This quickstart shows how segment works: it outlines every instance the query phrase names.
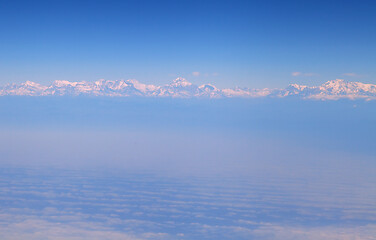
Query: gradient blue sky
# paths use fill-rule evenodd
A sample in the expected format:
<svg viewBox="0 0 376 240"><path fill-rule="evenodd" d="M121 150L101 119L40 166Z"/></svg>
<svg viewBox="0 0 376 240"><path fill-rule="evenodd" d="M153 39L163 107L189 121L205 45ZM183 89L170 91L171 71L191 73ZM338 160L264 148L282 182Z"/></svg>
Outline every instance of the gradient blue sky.
<svg viewBox="0 0 376 240"><path fill-rule="evenodd" d="M336 78L376 83L376 44L376 3L372 1L177 1L142 1L0 1L0 84L17 83L29 80L47 84L56 79L93 81L100 78L109 79L125 79L134 78L147 83L164 84L179 76L184 77L197 84L211 82L221 87L245 86L250 87L283 87L292 82L314 85ZM292 72L301 72L296 76L292 76ZM194 76L193 72L199 72L200 76Z"/></svg>

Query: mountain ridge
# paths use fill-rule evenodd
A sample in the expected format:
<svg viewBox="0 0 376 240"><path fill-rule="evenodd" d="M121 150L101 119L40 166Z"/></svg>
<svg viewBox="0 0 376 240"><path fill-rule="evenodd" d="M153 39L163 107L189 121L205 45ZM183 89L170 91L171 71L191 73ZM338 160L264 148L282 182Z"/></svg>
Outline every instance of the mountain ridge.
<svg viewBox="0 0 376 240"><path fill-rule="evenodd" d="M160 86L149 84L145 84L133 79L125 80L105 80L103 79L92 82L81 81L79 82L72 82L65 80L56 80L47 86L35 82L29 81L19 84L8 84L0 88L0 96L96 96L129 97L135 96L144 97L161 97L184 98L253 98L268 97L281 98L294 96L304 99L329 100L348 99L355 99L376 100L376 84L369 84L358 82L348 82L342 79L330 80L319 86L310 86L295 84L291 84L283 89L277 89L265 88L261 89L239 88L241 87L220 89L212 84L195 85L183 78L176 78L172 83Z"/></svg>

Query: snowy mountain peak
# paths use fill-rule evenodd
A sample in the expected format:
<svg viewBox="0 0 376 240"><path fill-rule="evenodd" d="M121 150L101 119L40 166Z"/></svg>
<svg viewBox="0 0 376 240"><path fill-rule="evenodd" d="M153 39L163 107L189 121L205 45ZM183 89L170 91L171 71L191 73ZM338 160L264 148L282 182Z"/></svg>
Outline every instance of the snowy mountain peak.
<svg viewBox="0 0 376 240"><path fill-rule="evenodd" d="M144 84L139 82L139 81L132 79L131 80L127 80L127 82L131 83L135 88L141 92L145 93L149 92L156 91L159 87L156 86L151 84Z"/></svg>
<svg viewBox="0 0 376 240"><path fill-rule="evenodd" d="M286 89L296 90L301 91L307 88L308 87L304 85L294 84L289 84L289 85Z"/></svg>
<svg viewBox="0 0 376 240"><path fill-rule="evenodd" d="M170 86L181 87L185 87L190 86L193 84L189 82L184 78L178 77L180 78L175 78L177 79L173 80L173 83L169 85L172 85Z"/></svg>
<svg viewBox="0 0 376 240"><path fill-rule="evenodd" d="M58 87L70 86L74 86L77 85L77 82L70 82L66 80L55 80L52 85Z"/></svg>
<svg viewBox="0 0 376 240"><path fill-rule="evenodd" d="M326 83L322 84L322 87L329 88L334 88L347 87L348 83L346 82L342 79L334 79L336 80L332 80L325 82Z"/></svg>
<svg viewBox="0 0 376 240"><path fill-rule="evenodd" d="M42 86L39 84L31 81L27 81L23 84L26 86L33 86L31 87Z"/></svg>
<svg viewBox="0 0 376 240"><path fill-rule="evenodd" d="M200 86L199 85L199 89L201 89L207 91L218 91L218 87L217 89L214 85L210 84L204 84Z"/></svg>

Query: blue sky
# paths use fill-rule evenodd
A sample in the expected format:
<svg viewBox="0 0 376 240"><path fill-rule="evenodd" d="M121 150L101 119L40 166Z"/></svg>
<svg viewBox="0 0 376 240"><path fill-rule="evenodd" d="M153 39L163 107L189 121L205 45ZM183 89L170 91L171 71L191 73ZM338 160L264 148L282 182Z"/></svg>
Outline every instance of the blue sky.
<svg viewBox="0 0 376 240"><path fill-rule="evenodd" d="M221 87L245 86L250 87L283 87L292 82L303 84L317 84L337 78L375 83L376 43L375 16L376 4L372 1L185 1L145 1L1 1L0 14L0 84L30 80L42 83L49 83L56 79L93 81L97 79L125 79L134 78L146 83L164 84L179 76L184 77L195 83L211 82Z"/></svg>

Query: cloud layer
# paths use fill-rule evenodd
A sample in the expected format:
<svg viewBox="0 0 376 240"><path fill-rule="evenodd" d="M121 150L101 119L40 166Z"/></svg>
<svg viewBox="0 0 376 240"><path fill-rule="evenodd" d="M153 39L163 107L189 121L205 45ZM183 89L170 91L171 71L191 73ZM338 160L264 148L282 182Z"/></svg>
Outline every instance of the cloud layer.
<svg viewBox="0 0 376 240"><path fill-rule="evenodd" d="M266 178L259 176L253 176L247 179L237 178L193 178L176 177L170 178L147 174L132 174L123 171L81 170L3 168L1 172L3 181L0 185L0 239L46 239L50 240L65 239L121 239L125 240L194 239L258 239L269 240L321 239L325 240L354 239L371 239L376 234L374 192L372 184L365 183L352 186L346 183L338 184L336 192L329 189L330 183L320 180L305 184L294 179ZM359 188L364 188L367 184L368 195L362 194L363 198L353 198ZM6 182L12 182L11 186Z"/></svg>

